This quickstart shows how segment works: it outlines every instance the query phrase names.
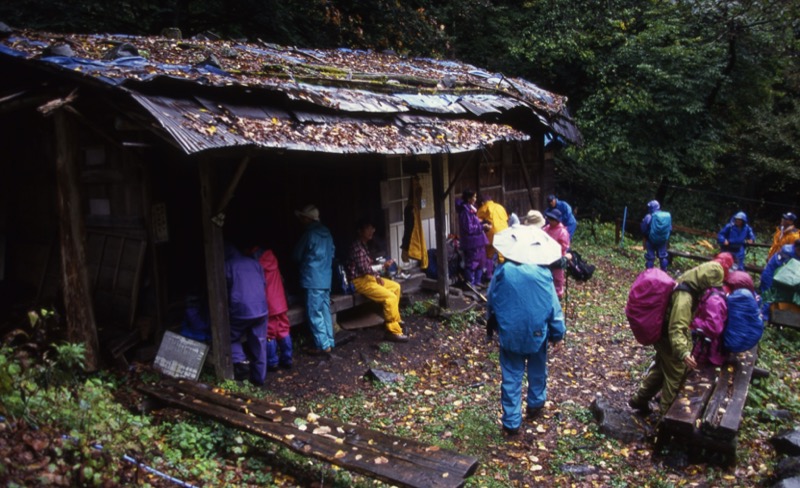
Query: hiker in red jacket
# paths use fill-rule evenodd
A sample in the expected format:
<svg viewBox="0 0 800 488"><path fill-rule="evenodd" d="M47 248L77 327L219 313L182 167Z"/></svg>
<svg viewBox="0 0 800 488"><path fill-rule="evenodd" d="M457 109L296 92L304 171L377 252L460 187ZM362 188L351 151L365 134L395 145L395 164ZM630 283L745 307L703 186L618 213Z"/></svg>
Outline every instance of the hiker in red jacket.
<svg viewBox="0 0 800 488"><path fill-rule="evenodd" d="M288 369L292 367L292 341L290 333L290 325L287 314L288 306L282 278L277 259L272 251L268 249L257 248L253 254L263 269L266 282L265 292L269 311L267 329L267 365L268 371L276 371L279 366Z"/></svg>

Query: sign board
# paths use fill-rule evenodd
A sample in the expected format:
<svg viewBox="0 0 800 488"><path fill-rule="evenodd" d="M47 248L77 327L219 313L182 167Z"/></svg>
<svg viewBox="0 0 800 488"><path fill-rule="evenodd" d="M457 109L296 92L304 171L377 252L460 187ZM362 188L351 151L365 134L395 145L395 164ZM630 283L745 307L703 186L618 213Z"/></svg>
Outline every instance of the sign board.
<svg viewBox="0 0 800 488"><path fill-rule="evenodd" d="M166 330L154 363L155 368L171 377L198 380L209 348L207 344L188 338Z"/></svg>

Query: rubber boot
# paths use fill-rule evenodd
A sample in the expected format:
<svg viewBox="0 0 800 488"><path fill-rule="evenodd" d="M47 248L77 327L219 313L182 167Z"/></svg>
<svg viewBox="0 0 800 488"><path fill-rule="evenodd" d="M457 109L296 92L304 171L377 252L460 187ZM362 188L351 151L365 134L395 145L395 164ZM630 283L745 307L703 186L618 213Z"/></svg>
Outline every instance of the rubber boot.
<svg viewBox="0 0 800 488"><path fill-rule="evenodd" d="M293 349L291 336L287 335L285 337L277 339L277 346L280 351L279 363L280 367L287 369L291 369L292 365L292 353Z"/></svg>
<svg viewBox="0 0 800 488"><path fill-rule="evenodd" d="M270 372L277 371L278 367L279 360L278 355L278 343L276 339L267 339L266 347L267 351L267 370Z"/></svg>

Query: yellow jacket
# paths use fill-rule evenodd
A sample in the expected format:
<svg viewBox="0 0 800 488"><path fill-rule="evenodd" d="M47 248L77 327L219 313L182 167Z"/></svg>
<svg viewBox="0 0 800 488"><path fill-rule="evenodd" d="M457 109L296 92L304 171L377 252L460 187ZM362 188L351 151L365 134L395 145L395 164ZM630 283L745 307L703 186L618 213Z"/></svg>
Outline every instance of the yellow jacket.
<svg viewBox="0 0 800 488"><path fill-rule="evenodd" d="M491 245L494 235L508 227L508 215L506 209L501 205L491 200L487 200L477 211L477 217L482 221L488 221L491 225L491 229L487 231L487 235L490 245L486 247L487 257L491 258L496 251ZM502 255L500 257L502 262Z"/></svg>
<svg viewBox="0 0 800 488"><path fill-rule="evenodd" d="M767 261L782 248L785 244L793 244L798 239L800 239L800 231L793 224L785 229L777 228L773 236L773 242L768 252Z"/></svg>

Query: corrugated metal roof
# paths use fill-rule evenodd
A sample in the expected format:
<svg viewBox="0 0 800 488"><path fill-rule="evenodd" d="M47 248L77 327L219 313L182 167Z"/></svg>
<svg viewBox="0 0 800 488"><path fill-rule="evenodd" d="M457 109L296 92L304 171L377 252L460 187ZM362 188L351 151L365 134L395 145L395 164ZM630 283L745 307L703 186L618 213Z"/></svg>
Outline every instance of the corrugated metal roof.
<svg viewBox="0 0 800 488"><path fill-rule="evenodd" d="M447 152L453 153L476 150L499 141L529 140L530 136L507 125L495 124L469 119L445 119L427 116L397 115L382 120L373 116L368 119L298 112L286 117L262 117L257 112L261 107L249 107L247 111L257 117L222 112L211 113L198 100L151 96L134 93L133 98L152 114L187 154L195 153L214 148L252 145L260 148L327 152L331 153L394 154L429 154Z"/></svg>
<svg viewBox="0 0 800 488"><path fill-rule="evenodd" d="M339 152L418 153L472 150L499 140L527 138L531 137L503 122L504 113L521 108L527 110L537 122L571 142L580 143L582 139L565 106L566 99L521 79L510 79L455 61L413 59L367 51L298 49L265 44L248 44L225 41L187 40L115 35L53 35L24 31L0 40L0 59L12 57L59 68L73 76L82 76L118 87L147 109L187 153L239 145ZM165 83L185 83L185 98L144 95L167 92ZM123 57L112 56L124 44L127 48ZM70 46L65 50L52 50L59 43ZM236 102L229 102L231 93L236 94Z"/></svg>

